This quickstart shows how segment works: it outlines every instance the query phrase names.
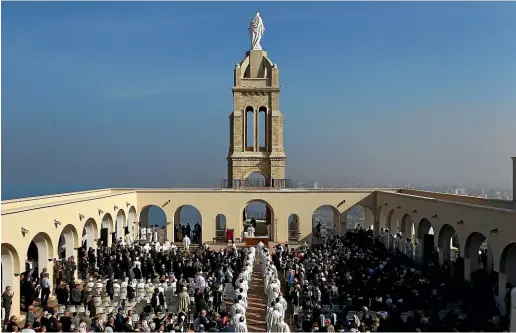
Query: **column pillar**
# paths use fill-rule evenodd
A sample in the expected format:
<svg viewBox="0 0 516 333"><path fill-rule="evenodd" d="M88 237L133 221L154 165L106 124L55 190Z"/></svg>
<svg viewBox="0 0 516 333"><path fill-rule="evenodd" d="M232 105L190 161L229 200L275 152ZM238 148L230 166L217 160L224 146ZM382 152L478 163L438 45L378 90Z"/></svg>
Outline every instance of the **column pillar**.
<svg viewBox="0 0 516 333"><path fill-rule="evenodd" d="M499 304L500 312L502 316L506 314L509 309L506 309L505 299L507 278L505 273L499 272L498 277L498 285L499 289L498 293L499 297ZM514 325L514 323L511 324Z"/></svg>
<svg viewBox="0 0 516 333"><path fill-rule="evenodd" d="M14 316L20 317L20 299L21 285L20 274L14 274L13 279L13 284L9 287L11 287L11 292L15 294L13 294L11 309L10 312L9 317ZM2 286L2 294L5 290L6 286Z"/></svg>
<svg viewBox="0 0 516 333"><path fill-rule="evenodd" d="M470 281L472 269L472 260L471 256L464 258L464 280L466 281Z"/></svg>
<svg viewBox="0 0 516 333"><path fill-rule="evenodd" d="M254 141L254 147L253 151L256 152L260 151L259 150L259 116L258 118L259 113L258 110L254 110L253 114L254 120L254 133L253 137Z"/></svg>

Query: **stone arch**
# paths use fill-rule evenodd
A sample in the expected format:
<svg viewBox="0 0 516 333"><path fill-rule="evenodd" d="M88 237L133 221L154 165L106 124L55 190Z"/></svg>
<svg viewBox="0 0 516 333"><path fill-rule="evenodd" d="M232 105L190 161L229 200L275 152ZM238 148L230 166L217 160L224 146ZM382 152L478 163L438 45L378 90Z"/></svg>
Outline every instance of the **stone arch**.
<svg viewBox="0 0 516 333"><path fill-rule="evenodd" d="M445 263L450 264L451 261L454 261L454 257L452 254L452 238L456 232L455 228L449 224L443 224L439 230L438 237L439 263L442 267Z"/></svg>
<svg viewBox="0 0 516 333"><path fill-rule="evenodd" d="M472 232L466 240L464 248L465 269L465 273L469 276L474 272L480 268L481 259L481 255L479 254L482 244L486 243L488 239L482 233L478 232ZM493 263L492 252L490 247L488 243L486 249L486 256L487 262L482 264L488 271L492 270L492 265ZM490 268L485 266L490 265Z"/></svg>
<svg viewBox="0 0 516 333"><path fill-rule="evenodd" d="M99 236L99 232L98 227L96 222L94 218L89 218L85 223L83 229L83 237L81 241L81 245L86 248L87 251L90 247L91 248L95 249L97 246L97 241Z"/></svg>
<svg viewBox="0 0 516 333"><path fill-rule="evenodd" d="M358 204L353 206L346 211L345 219L346 217L346 229L354 229L360 226L361 228L366 229L374 229L375 225L374 226L375 219L373 210L369 206L363 205ZM351 221L352 225L349 225Z"/></svg>
<svg viewBox="0 0 516 333"><path fill-rule="evenodd" d="M128 229L131 239L135 239L134 234L135 236L135 227L137 227L138 217L136 209L134 206L131 206L128 213L127 224Z"/></svg>
<svg viewBox="0 0 516 333"><path fill-rule="evenodd" d="M243 230L245 232L253 217L256 221L257 225L255 232L255 236L267 236L268 234L270 240L274 241L277 237L276 236L276 222L274 210L271 204L265 200L261 199L250 199L244 206L241 211L242 213L242 221L245 226ZM247 209L251 208L253 203L257 204L261 207L257 208L262 211L260 212L254 212ZM242 235L235 235L235 237L242 237ZM258 213L258 215L254 214Z"/></svg>
<svg viewBox="0 0 516 333"><path fill-rule="evenodd" d="M64 258L68 259L72 256L77 257L75 249L79 248L80 246L79 238L77 230L74 225L68 223L61 232L60 239L58 243L58 247L62 247L61 240L65 241L64 242ZM59 255L61 248L59 248L57 252Z"/></svg>
<svg viewBox="0 0 516 333"><path fill-rule="evenodd" d="M413 219L410 214L406 213L402 217L399 230L399 237L400 235L399 244L399 250L411 258L413 257L413 246L415 239L415 227Z"/></svg>
<svg viewBox="0 0 516 333"><path fill-rule="evenodd" d="M270 186L270 176L267 170L259 168L261 169L257 170L250 170L244 174L243 180L244 182L244 186L250 188L257 188L266 187Z"/></svg>
<svg viewBox="0 0 516 333"><path fill-rule="evenodd" d="M500 273L505 274L505 278L506 282L510 283L514 286L516 286L516 241L506 245L502 251L500 259Z"/></svg>
<svg viewBox="0 0 516 333"><path fill-rule="evenodd" d="M174 241L174 226L163 208L157 205L150 204L142 208L139 215L139 222L137 225L137 238L144 241L154 241L153 237L157 235L159 240L163 241L167 240Z"/></svg>
<svg viewBox="0 0 516 333"><path fill-rule="evenodd" d="M187 222L190 226L191 233L190 238L192 244L202 244L203 240L203 236L202 234L204 229L202 226L203 219L201 211L195 206L191 204L185 204L180 206L175 210L174 217L174 226L182 226L183 222ZM188 212L189 216L187 221L182 221L182 215ZM185 208L191 208L189 213ZM194 217L193 215L199 215Z"/></svg>
<svg viewBox="0 0 516 333"><path fill-rule="evenodd" d="M105 213L102 219L101 226L101 233L100 238L103 243L104 246L108 246L109 247L112 245L113 241L114 232L115 232L113 219L110 213Z"/></svg>
<svg viewBox="0 0 516 333"><path fill-rule="evenodd" d="M116 238L117 242L120 238L124 239L125 233L125 228L127 225L127 221L125 212L123 209L119 209L118 213L117 213L115 225Z"/></svg>
<svg viewBox="0 0 516 333"><path fill-rule="evenodd" d="M227 220L224 214L218 214L215 219L215 237L218 239L224 239L226 238Z"/></svg>
<svg viewBox="0 0 516 333"><path fill-rule="evenodd" d="M14 246L10 244L6 243L1 243L1 257L2 279L2 293L8 285L13 289L17 289L15 286L15 276L21 275L21 265L20 261L19 256Z"/></svg>
<svg viewBox="0 0 516 333"><path fill-rule="evenodd" d="M339 235L340 221L340 212L335 206L326 204L318 207L313 211L312 218L312 230L315 237L314 239L319 239L324 236L329 237Z"/></svg>
<svg viewBox="0 0 516 333"><path fill-rule="evenodd" d="M45 268L47 268L49 262L55 258L55 255L53 243L50 237L46 232L40 232L33 237L31 244L27 250L27 256L28 260L33 262L34 265L37 269L38 274Z"/></svg>
<svg viewBox="0 0 516 333"><path fill-rule="evenodd" d="M379 223L379 229L382 230L386 229L388 224L387 222L389 211L388 207L386 205L382 205L380 209L379 210L379 219L378 217Z"/></svg>
<svg viewBox="0 0 516 333"><path fill-rule="evenodd" d="M298 215L293 213L289 215L288 220L288 240L291 241L299 241L299 230L300 220Z"/></svg>
<svg viewBox="0 0 516 333"><path fill-rule="evenodd" d="M432 234L433 227L430 221L426 218L422 218L417 225L416 234L417 234L416 255L416 261L426 260L430 260L432 258L428 255L431 253L426 252L424 248L428 247L432 249L434 248L433 232ZM427 237L424 235L432 235Z"/></svg>

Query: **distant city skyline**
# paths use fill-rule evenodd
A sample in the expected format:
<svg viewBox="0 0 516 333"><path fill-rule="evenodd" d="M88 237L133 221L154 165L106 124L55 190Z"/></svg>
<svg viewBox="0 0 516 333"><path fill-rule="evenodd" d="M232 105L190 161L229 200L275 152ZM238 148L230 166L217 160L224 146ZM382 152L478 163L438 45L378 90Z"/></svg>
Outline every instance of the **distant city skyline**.
<svg viewBox="0 0 516 333"><path fill-rule="evenodd" d="M2 4L2 199L104 187L218 187L220 178L225 178L233 68L249 48L247 27L256 9L256 3L108 2L8 2ZM406 2L386 3L362 2L267 2L259 4L266 30L261 44L279 68L282 91L280 107L285 119L285 147L287 154L287 177L295 182L317 182L318 187L349 184L388 185L422 184L426 186L479 187L504 191L511 187L516 123L516 2Z"/></svg>

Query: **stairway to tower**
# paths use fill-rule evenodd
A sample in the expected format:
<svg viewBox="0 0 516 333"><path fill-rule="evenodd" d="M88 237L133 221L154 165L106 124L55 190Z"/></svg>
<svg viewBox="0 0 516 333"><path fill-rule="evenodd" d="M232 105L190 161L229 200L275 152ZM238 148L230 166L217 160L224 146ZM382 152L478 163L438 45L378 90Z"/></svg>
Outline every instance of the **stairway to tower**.
<svg viewBox="0 0 516 333"><path fill-rule="evenodd" d="M258 254L255 260L252 277L252 283L248 292L248 306L246 312L246 318L248 330L250 332L266 332L266 327L267 299L264 293L264 281L261 272L261 268L259 263Z"/></svg>

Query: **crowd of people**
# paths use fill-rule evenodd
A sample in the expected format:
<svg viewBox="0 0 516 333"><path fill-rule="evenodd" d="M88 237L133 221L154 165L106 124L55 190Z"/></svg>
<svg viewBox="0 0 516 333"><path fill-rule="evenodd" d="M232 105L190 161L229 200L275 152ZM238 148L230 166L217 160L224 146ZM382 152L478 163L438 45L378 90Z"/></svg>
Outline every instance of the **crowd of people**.
<svg viewBox="0 0 516 333"><path fill-rule="evenodd" d="M9 316L12 293L8 285L2 295L2 303L5 313L4 330L11 332L134 332L168 332L192 330L199 332L247 332L246 319L247 293L250 288L256 249L252 247L239 249L234 245L214 251L205 245L194 249L187 247L181 249L167 242L129 244L120 239L115 245L108 247L99 242L97 248L83 249L77 266L73 257L62 262L56 261L54 265L54 280L50 281L45 268L39 276L33 269L26 272L22 278L23 309L27 312L25 322L21 324L16 316ZM58 304L50 307L48 299L53 292ZM82 280L79 284L74 277L77 268Z"/></svg>
<svg viewBox="0 0 516 333"><path fill-rule="evenodd" d="M304 246L289 249L279 245L267 259L270 263L264 273L266 280L273 279L273 284L268 283L274 296L278 290L277 272L284 272L282 287L288 306L292 311L298 329L306 332L337 331L367 332L378 331L500 331L508 328L508 322L500 314L496 296L497 286L492 283L488 273L481 269L473 274L471 285L456 277L452 277L440 268L434 258L418 265L397 249L388 251L380 237L374 237L372 230L359 229L348 233L343 237L325 238L319 246ZM280 298L270 303L273 312L284 307ZM278 320L268 318L268 324L273 325Z"/></svg>
<svg viewBox="0 0 516 333"><path fill-rule="evenodd" d="M181 241L182 241L184 237L188 237L192 240L194 244L201 244L202 238L202 229L201 225L197 222L192 229L189 222L187 225L179 225L175 227L174 234L176 240Z"/></svg>
<svg viewBox="0 0 516 333"><path fill-rule="evenodd" d="M499 302L505 301L510 310L509 293L500 296L495 281L482 267L471 275L471 283L465 282L457 275L450 275L450 270L439 266L435 257L418 264L397 247L387 249L381 236L375 237L372 231L359 228L341 237L324 237L320 242L293 247L278 244L272 252L262 242L255 247L237 249L235 245L216 251L204 245L190 251L189 236L183 236L184 249L167 242L129 244L121 240L109 248L99 243L96 249L83 249L77 266L74 258L54 262L53 282L45 268L39 273L30 269L20 277L23 308L27 313L25 323L21 326L17 317L9 318L11 291L7 286L1 297L5 315L5 331L74 332L167 332L193 330L197 332L247 332L246 313L255 257L259 258L267 306L266 323L268 332L290 333L287 317L293 328L304 332L345 331L353 332L396 331L499 331L508 329L508 318L500 315ZM53 292L59 306L50 307L48 299ZM78 283L74 277L77 269L83 282ZM226 308L226 298L231 298L232 305ZM100 304L103 295L105 302Z"/></svg>

